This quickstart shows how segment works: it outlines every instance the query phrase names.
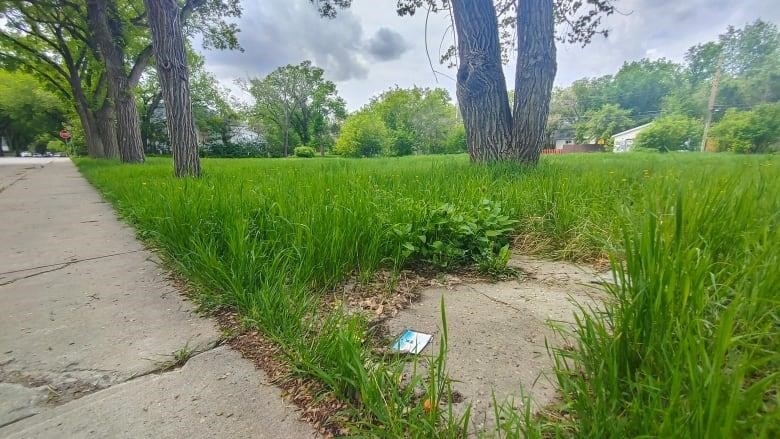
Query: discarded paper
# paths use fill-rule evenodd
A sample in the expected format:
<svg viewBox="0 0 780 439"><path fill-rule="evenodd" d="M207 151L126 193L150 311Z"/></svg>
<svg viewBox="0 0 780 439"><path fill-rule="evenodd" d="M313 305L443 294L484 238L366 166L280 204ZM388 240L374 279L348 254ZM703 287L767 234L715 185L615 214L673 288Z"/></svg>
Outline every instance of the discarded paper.
<svg viewBox="0 0 780 439"><path fill-rule="evenodd" d="M428 344L432 340L432 335L423 333L408 329L406 329L398 336L391 346L391 351L415 354L420 353Z"/></svg>

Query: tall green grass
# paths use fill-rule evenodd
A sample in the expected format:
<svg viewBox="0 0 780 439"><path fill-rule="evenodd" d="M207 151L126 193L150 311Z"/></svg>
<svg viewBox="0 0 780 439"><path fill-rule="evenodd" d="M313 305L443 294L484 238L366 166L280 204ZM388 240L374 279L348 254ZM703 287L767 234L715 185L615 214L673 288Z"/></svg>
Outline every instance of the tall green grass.
<svg viewBox="0 0 780 439"><path fill-rule="evenodd" d="M281 346L299 373L315 377L361 412L361 430L383 437L457 437L462 431L446 410L431 413L421 408L413 386L398 386L402 364L370 354L364 319L338 311L323 316L319 298L354 274L367 278L379 268L397 268L410 262L392 231L404 225L431 225L430 213L447 205L467 216L487 200L515 216L514 233L536 251L553 258L590 259L611 255L618 279L605 313L585 313L577 327L578 348L573 352L557 352L558 378L564 394L564 409L574 421L548 426L525 413L525 423L503 423L530 435L697 437L773 436L778 430L778 282L780 191L777 157L687 154L647 155L592 155L549 157L533 170L509 165L487 167L470 165L464 156L363 160L204 160L205 177L198 180L173 180L169 161L157 158L139 166L121 166L107 162L78 160L79 167L139 232L200 289L199 301L207 307L230 307L241 313L245 324L259 328ZM443 385L445 378L437 375L424 383L429 393Z"/></svg>

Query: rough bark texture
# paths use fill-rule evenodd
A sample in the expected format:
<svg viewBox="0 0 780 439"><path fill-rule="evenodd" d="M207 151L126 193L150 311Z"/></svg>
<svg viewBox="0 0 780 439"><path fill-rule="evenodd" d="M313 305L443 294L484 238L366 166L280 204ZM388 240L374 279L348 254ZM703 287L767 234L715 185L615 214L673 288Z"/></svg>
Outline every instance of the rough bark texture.
<svg viewBox="0 0 780 439"><path fill-rule="evenodd" d="M121 41L122 35L118 17L107 0L87 0L88 18L102 59L106 67L107 83L109 94L114 106L117 124L116 129L120 159L126 163L139 163L144 161L144 155L141 137L140 118L134 97L131 90L128 74L125 70L125 56Z"/></svg>
<svg viewBox="0 0 780 439"><path fill-rule="evenodd" d="M119 148L116 127L116 122L115 109L110 101L106 100L102 107L95 113L98 129L103 146L105 158L117 158L119 155Z"/></svg>
<svg viewBox="0 0 780 439"><path fill-rule="evenodd" d="M75 108L83 129L87 146L87 152L90 157L97 158L101 158L105 157L104 150L101 138L94 115L86 102L75 98Z"/></svg>
<svg viewBox="0 0 780 439"><path fill-rule="evenodd" d="M497 18L492 0L453 0L452 5L458 41L459 65L457 76L457 96L466 131L469 153L472 160L477 162L501 160L506 153L511 134L511 113L505 79L502 68Z"/></svg>
<svg viewBox="0 0 780 439"><path fill-rule="evenodd" d="M553 0L519 0L517 17L518 53L515 81L515 93L512 130L512 145L508 150L509 156L504 158L531 164L537 163L545 142L545 132L553 83L557 68L554 35L554 23Z"/></svg>
<svg viewBox="0 0 780 439"><path fill-rule="evenodd" d="M101 158L105 157L105 152L95 117L82 87L80 78L78 78L77 72L71 72L71 76L69 82L73 96L75 108L84 131L88 155L94 158Z"/></svg>
<svg viewBox="0 0 780 439"><path fill-rule="evenodd" d="M515 80L515 94L514 109L510 108L505 78L503 74L497 17L492 0L453 0L452 5L457 35L459 66L457 78L457 95L466 130L470 157L475 162L512 161L533 164L537 162L543 146L552 86L556 71L553 0L518 0L517 32L518 36L518 59Z"/></svg>
<svg viewBox="0 0 780 439"><path fill-rule="evenodd" d="M176 176L199 176L201 171L198 153L197 133L193 117L189 81L189 74L185 54L180 11L176 0L144 0L148 15L160 84L162 89L166 112L167 124L173 157Z"/></svg>

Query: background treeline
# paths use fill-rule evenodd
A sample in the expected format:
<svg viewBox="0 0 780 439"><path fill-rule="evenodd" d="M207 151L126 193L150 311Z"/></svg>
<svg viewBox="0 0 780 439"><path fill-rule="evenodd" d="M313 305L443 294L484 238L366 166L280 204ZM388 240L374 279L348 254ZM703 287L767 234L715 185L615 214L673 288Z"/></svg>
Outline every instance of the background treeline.
<svg viewBox="0 0 780 439"><path fill-rule="evenodd" d="M552 140L554 136L568 133L579 142L595 141L609 144L612 134L653 121L653 125L639 136L636 146L657 149L698 149L710 107L713 125L707 140L708 149L719 151L758 152L776 149L780 135L780 37L776 25L758 20L741 28L730 27L716 40L689 47L682 65L665 59L626 62L616 74L577 80L568 87L554 89L547 130ZM711 95L715 100L709 105Z"/></svg>
<svg viewBox="0 0 780 439"><path fill-rule="evenodd" d="M550 146L560 137L583 143L598 142L610 146L612 134L653 121L637 138L635 147L667 150L700 148L707 118L712 117L706 146L713 151L766 152L777 151L780 137L780 34L776 25L759 20L740 28L729 27L717 40L695 45L686 52L683 64L664 59L627 62L613 75L582 79L553 91L547 130ZM192 104L201 155L217 157L261 157L308 156L331 154L354 157L455 153L467 151L465 131L451 96L443 89L393 87L373 98L367 105L350 114L334 83L326 78L326 72L309 61L280 67L265 76L239 80L236 84L252 98L247 102L237 101L204 66L204 58L188 47ZM70 152L87 153L88 147L79 107L65 100L67 90L55 79L24 66L21 50L5 56L0 73L0 134L16 153L26 149L34 152L61 151L67 148L56 135L64 127L74 132ZM145 69L132 91L140 117L142 143L146 154L170 154L164 103L155 69ZM82 86L88 93L84 105L99 123L107 108L100 66L84 61ZM31 37L19 33L3 37L10 51L20 39L26 44ZM146 37L132 35L140 45L147 43Z"/></svg>

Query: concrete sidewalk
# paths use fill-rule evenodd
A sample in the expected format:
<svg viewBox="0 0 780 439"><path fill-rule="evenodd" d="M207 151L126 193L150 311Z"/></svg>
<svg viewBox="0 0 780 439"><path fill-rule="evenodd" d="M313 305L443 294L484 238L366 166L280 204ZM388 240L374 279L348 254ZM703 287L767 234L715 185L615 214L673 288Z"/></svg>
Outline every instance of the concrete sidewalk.
<svg viewBox="0 0 780 439"><path fill-rule="evenodd" d="M277 388L269 384L264 374L237 353L218 344L219 332L213 321L194 315L191 304L183 300L154 261L154 256L137 241L132 230L118 221L111 208L66 159L21 160L0 158L0 437L26 438L37 437L313 437L312 427L297 420L295 409L285 405ZM182 368L161 372L173 360L177 351L198 352Z"/></svg>

